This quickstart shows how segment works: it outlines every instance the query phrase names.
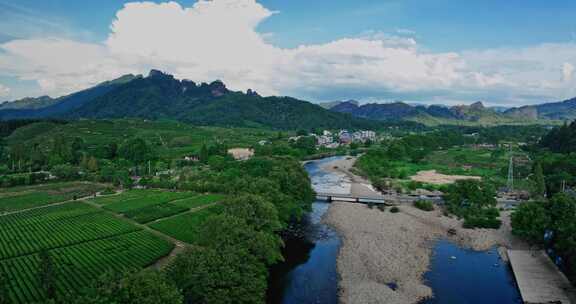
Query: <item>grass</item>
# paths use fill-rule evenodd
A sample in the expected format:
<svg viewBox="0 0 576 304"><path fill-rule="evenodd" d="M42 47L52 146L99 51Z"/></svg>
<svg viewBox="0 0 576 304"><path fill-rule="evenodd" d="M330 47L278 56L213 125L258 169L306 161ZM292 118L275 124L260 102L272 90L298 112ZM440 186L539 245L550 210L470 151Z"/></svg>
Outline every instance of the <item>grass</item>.
<svg viewBox="0 0 576 304"><path fill-rule="evenodd" d="M150 227L163 233L171 236L179 240L192 244L196 242L201 226L206 220L210 216L221 212L221 205L216 205L194 212L181 215L162 221L151 224Z"/></svg>

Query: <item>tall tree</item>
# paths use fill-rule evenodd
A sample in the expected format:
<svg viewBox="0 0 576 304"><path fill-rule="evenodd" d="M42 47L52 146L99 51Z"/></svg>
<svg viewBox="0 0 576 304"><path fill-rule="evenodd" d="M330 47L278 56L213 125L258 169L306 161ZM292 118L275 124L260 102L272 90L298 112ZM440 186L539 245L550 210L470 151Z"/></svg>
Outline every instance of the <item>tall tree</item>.
<svg viewBox="0 0 576 304"><path fill-rule="evenodd" d="M532 181L533 183L533 195L538 198L542 198L545 196L546 190L546 186L545 179L542 166L540 162L536 162L533 169Z"/></svg>
<svg viewBox="0 0 576 304"><path fill-rule="evenodd" d="M533 244L541 244L544 240L544 234L547 229L551 229L551 220L544 202L528 202L522 204L512 213L511 217L512 233L528 241Z"/></svg>

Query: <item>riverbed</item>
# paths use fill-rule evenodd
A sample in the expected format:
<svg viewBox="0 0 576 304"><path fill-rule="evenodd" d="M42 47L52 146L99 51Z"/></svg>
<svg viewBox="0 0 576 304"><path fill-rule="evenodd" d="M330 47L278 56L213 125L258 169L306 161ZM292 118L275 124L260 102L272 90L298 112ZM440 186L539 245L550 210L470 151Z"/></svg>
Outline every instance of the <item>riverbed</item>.
<svg viewBox="0 0 576 304"><path fill-rule="evenodd" d="M460 226L459 221L441 216L441 212L427 213L409 206L400 206L401 212L396 214L356 204L337 202L330 204L318 201L312 205L312 210L300 224L300 232L285 238L286 246L284 250L285 261L272 269L268 303L400 303L413 304L426 297L433 297L422 302L426 304L447 303L518 303L518 292L507 265L500 260L495 245L506 245L509 232L506 227L501 231L465 231L459 228L457 237L446 236L446 229ZM333 157L306 163L305 167L311 178L313 188L319 192L347 194L354 190L358 177L349 174L343 164L350 161L342 157ZM462 249L461 245L481 250Z"/></svg>

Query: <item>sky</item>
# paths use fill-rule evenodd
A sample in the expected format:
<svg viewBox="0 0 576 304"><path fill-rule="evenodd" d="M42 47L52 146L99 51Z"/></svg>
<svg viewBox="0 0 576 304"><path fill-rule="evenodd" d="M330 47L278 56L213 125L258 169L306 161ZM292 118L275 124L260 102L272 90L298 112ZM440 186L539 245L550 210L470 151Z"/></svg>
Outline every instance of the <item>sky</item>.
<svg viewBox="0 0 576 304"><path fill-rule="evenodd" d="M430 104L466 104L479 101L495 106L515 106L563 100L576 96L576 2L567 0L494 0L472 1L450 0L316 0L200 0L135 2L112 0L0 0L0 101L40 95L62 96L126 74L145 74L153 68L198 82L221 79L232 90L254 89L263 95L288 95L315 102L354 99L364 102L389 102L398 100Z"/></svg>

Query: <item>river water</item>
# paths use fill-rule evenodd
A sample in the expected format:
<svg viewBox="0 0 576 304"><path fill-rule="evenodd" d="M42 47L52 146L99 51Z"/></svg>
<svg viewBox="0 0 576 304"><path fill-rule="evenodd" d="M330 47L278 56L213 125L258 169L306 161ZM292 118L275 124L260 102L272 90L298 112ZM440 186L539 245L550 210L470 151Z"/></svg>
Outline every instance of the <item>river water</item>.
<svg viewBox="0 0 576 304"><path fill-rule="evenodd" d="M334 304L338 303L338 277L336 262L341 240L335 231L321 222L322 216L328 211L329 203L317 201L312 204L312 210L298 226L297 233L291 233L284 236L286 245L283 252L286 261L271 268L268 296L268 303L297 304ZM509 267L500 260L496 250L481 252L464 249L448 241L441 240L436 243L430 271L425 274L426 284L432 288L436 297L422 302L422 304L439 304L450 303L469 304L484 303L507 304L521 303L518 291ZM320 169L320 165L332 161L339 157L333 157L309 162L304 166L311 179L313 188L318 192L346 194L350 193L350 180L344 174L328 173Z"/></svg>
<svg viewBox="0 0 576 304"><path fill-rule="evenodd" d="M268 303L297 304L315 303L320 304L338 304L338 275L336 267L336 261L341 242L341 240L335 231L321 222L322 217L327 211L330 203L319 201L312 203L312 210L301 223L302 232L285 237L286 245L284 251L285 262L273 267L271 273L270 288L268 298ZM312 185L315 191L322 192L346 194L350 192L350 183L345 175L328 173L320 169L319 165L336 159L333 157L306 163L305 167L311 179Z"/></svg>

